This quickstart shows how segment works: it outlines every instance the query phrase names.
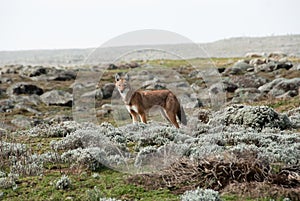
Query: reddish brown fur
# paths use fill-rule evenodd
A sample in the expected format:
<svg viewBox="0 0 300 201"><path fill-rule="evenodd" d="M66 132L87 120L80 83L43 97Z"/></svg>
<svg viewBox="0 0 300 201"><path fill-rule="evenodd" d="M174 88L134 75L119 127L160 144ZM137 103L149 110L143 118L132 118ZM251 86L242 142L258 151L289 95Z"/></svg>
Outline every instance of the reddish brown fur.
<svg viewBox="0 0 300 201"><path fill-rule="evenodd" d="M169 121L177 128L180 128L177 122L176 117L177 116L183 124L186 124L186 119L185 114L177 98L171 91L167 90L142 91L141 90L135 91L132 90L128 82L128 79L122 79L116 76L116 86L121 94L126 105L132 117L134 124L138 119L138 115L139 115L143 123L147 123L146 112L154 106L159 106L163 108L166 115ZM125 91L127 88L127 92Z"/></svg>

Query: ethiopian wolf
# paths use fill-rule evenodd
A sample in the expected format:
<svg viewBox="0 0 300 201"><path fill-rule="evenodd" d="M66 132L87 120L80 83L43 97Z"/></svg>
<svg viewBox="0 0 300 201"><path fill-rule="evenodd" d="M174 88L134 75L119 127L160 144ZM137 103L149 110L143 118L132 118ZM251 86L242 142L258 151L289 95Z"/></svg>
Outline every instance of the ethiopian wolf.
<svg viewBox="0 0 300 201"><path fill-rule="evenodd" d="M153 107L160 106L162 116L170 122L177 128L179 128L179 124L177 123L176 116L177 116L181 123L185 125L187 124L186 117L185 113L178 100L176 96L169 90L133 90L129 82L129 78L128 74L122 77L118 74L115 75L115 85L119 92L123 100L126 105L127 110L128 110L132 117L133 123L138 123L138 115L143 123L147 123L146 116L146 112Z"/></svg>

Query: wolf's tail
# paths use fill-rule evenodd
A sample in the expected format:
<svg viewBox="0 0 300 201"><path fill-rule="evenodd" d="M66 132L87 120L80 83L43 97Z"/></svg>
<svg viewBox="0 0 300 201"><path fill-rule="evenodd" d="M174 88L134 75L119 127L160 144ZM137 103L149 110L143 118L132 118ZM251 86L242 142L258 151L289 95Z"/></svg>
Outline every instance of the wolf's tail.
<svg viewBox="0 0 300 201"><path fill-rule="evenodd" d="M177 115L180 121L183 125L187 125L187 121L185 112L182 106L180 106L180 108L177 113Z"/></svg>

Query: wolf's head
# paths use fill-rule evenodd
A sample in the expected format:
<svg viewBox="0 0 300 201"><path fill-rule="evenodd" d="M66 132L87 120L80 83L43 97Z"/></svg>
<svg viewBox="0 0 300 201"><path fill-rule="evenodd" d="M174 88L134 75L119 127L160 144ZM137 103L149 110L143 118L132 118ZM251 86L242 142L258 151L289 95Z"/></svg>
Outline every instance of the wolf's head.
<svg viewBox="0 0 300 201"><path fill-rule="evenodd" d="M126 74L123 76L119 74L116 74L115 77L115 85L119 92L122 96L126 96L126 95L131 88L129 82L129 76L130 75Z"/></svg>

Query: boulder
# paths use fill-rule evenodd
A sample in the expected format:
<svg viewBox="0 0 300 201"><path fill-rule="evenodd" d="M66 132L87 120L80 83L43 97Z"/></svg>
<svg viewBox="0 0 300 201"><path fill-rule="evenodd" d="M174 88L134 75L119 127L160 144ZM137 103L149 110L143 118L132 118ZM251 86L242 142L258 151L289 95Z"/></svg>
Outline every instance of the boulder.
<svg viewBox="0 0 300 201"><path fill-rule="evenodd" d="M261 100L264 97L261 91L260 91L256 88L240 88L235 91L234 96L232 100L232 103L250 103L252 102Z"/></svg>
<svg viewBox="0 0 300 201"><path fill-rule="evenodd" d="M225 81L227 80L223 81L224 90L227 92L234 92L238 87L236 84L230 81Z"/></svg>
<svg viewBox="0 0 300 201"><path fill-rule="evenodd" d="M110 70L114 70L118 68L115 64L112 63L108 65L107 69Z"/></svg>
<svg viewBox="0 0 300 201"><path fill-rule="evenodd" d="M15 105L14 109L18 109L22 111L26 111L33 114L38 115L42 115L42 113L37 110L32 108L32 107L25 104L19 103Z"/></svg>
<svg viewBox="0 0 300 201"><path fill-rule="evenodd" d="M3 99L5 100L0 100L0 112L11 112L14 107L14 105L13 101L8 99Z"/></svg>
<svg viewBox="0 0 300 201"><path fill-rule="evenodd" d="M4 65L6 66L2 67L1 66L0 75L3 74L17 74L23 67L23 65Z"/></svg>
<svg viewBox="0 0 300 201"><path fill-rule="evenodd" d="M4 77L0 77L0 84L5 84L6 83L11 84L13 82L11 78Z"/></svg>
<svg viewBox="0 0 300 201"><path fill-rule="evenodd" d="M228 68L224 71L224 74L227 74L236 75L245 73L249 71L249 69L253 69L253 65L252 67L247 61L243 60L239 60L239 61L235 63L232 67Z"/></svg>
<svg viewBox="0 0 300 201"><path fill-rule="evenodd" d="M84 93L81 97L84 98L101 99L103 98L102 90L101 89L98 89Z"/></svg>
<svg viewBox="0 0 300 201"><path fill-rule="evenodd" d="M68 70L52 68L48 68L38 67L40 68L24 71L28 74L24 74L32 80L35 81L62 81L75 80L77 75L76 71Z"/></svg>
<svg viewBox="0 0 300 201"><path fill-rule="evenodd" d="M22 76L31 77L39 76L43 74L47 74L49 72L49 68L46 68L42 66L33 66L35 67L30 66L26 66L20 71L20 75Z"/></svg>
<svg viewBox="0 0 300 201"><path fill-rule="evenodd" d="M198 108L202 106L203 106L203 104L199 98L197 98L197 94L193 93L195 94L184 94L179 97L181 103L184 108L189 108L193 109L194 108Z"/></svg>
<svg viewBox="0 0 300 201"><path fill-rule="evenodd" d="M18 127L19 128L27 128L27 129L31 127L32 126L31 119L30 119L27 117L21 115L16 117L12 120L11 119L11 123Z"/></svg>
<svg viewBox="0 0 300 201"><path fill-rule="evenodd" d="M11 97L11 101L12 100L16 103L18 104L33 105L37 106L41 104L42 102L41 98L39 98L41 97L35 94L32 95L26 96L15 96Z"/></svg>
<svg viewBox="0 0 300 201"><path fill-rule="evenodd" d="M255 74L244 74L246 75L236 76L232 76L230 79L231 82L236 84L239 88L257 88L267 83L268 81L269 80L265 78Z"/></svg>
<svg viewBox="0 0 300 201"><path fill-rule="evenodd" d="M111 97L112 97L113 92L115 88L115 84L113 83L108 83L104 85L101 90L102 90L103 99L107 99Z"/></svg>
<svg viewBox="0 0 300 201"><path fill-rule="evenodd" d="M247 58L258 58L263 57L265 53L253 52L248 52L250 53L246 53L245 56Z"/></svg>
<svg viewBox="0 0 300 201"><path fill-rule="evenodd" d="M7 94L11 96L16 95L30 95L34 94L39 95L43 94L43 89L33 84L22 82L14 84L8 88L7 93Z"/></svg>
<svg viewBox="0 0 300 201"><path fill-rule="evenodd" d="M295 96L298 95L298 89L300 86L300 78L294 78L290 79L282 78L278 78L258 88L261 91L270 95L274 97L279 97L283 95L288 92L291 96Z"/></svg>
<svg viewBox="0 0 300 201"><path fill-rule="evenodd" d="M65 70L61 71L54 75L49 77L49 80L64 81L73 80L77 79L76 78L77 73L73 71L67 70L69 71L63 71Z"/></svg>
<svg viewBox="0 0 300 201"><path fill-rule="evenodd" d="M6 90L1 88L0 89L0 97L5 95L6 94Z"/></svg>
<svg viewBox="0 0 300 201"><path fill-rule="evenodd" d="M280 69L284 69L288 70L292 68L293 66L294 65L290 62L288 61L286 62L278 62L275 67L275 70Z"/></svg>
<svg viewBox="0 0 300 201"><path fill-rule="evenodd" d="M288 56L286 55L288 54L286 54L282 52L272 52L268 54L268 57L271 58L280 59Z"/></svg>
<svg viewBox="0 0 300 201"><path fill-rule="evenodd" d="M290 69L293 70L300 71L300 64L296 65L295 65Z"/></svg>
<svg viewBox="0 0 300 201"><path fill-rule="evenodd" d="M47 105L67 106L71 107L72 106L73 98L72 94L69 93L64 91L58 90L54 90L47 92L42 95L41 96L42 101Z"/></svg>
<svg viewBox="0 0 300 201"><path fill-rule="evenodd" d="M249 65L253 66L262 65L260 64L264 64L268 61L264 58L253 58L255 59L251 59L249 62Z"/></svg>
<svg viewBox="0 0 300 201"><path fill-rule="evenodd" d="M266 106L254 106L236 105L232 105L214 114L214 115L210 122L210 125L215 126L227 126L231 124L239 125L247 127L251 127L257 130L260 130L266 127L285 129L292 127L292 123L286 115L278 113L271 108Z"/></svg>
<svg viewBox="0 0 300 201"><path fill-rule="evenodd" d="M254 67L254 71L257 72L271 72L275 70L276 70L277 63L274 61L269 61L269 62L259 65L255 65Z"/></svg>

